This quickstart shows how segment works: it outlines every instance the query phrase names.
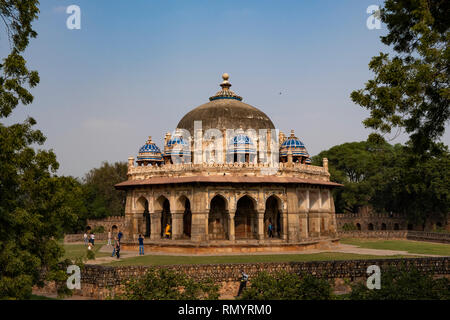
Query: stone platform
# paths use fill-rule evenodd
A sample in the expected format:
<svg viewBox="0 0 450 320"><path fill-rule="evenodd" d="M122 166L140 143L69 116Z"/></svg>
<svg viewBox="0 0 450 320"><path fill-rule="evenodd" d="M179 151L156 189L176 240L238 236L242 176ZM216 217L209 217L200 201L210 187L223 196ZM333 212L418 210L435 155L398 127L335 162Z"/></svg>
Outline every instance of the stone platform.
<svg viewBox="0 0 450 320"><path fill-rule="evenodd" d="M324 250L336 248L339 244L339 238L321 238L319 239L308 239L307 241L294 243L287 243L282 240L259 240L211 241L207 243L201 243L184 240L145 240L144 247L145 252L184 253L187 254L206 254L229 253L246 253L269 252L294 252L310 250ZM125 251L138 251L138 245L134 242L122 242L121 249Z"/></svg>

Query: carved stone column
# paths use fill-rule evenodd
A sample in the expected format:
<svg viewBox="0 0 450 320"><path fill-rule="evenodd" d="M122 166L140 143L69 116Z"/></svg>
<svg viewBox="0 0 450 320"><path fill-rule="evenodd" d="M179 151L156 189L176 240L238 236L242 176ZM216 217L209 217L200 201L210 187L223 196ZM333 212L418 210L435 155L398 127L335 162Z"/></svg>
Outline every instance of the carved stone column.
<svg viewBox="0 0 450 320"><path fill-rule="evenodd" d="M204 211L206 212L192 212L192 218L191 239L192 241L196 241L198 242L207 240L207 235L208 215L209 211Z"/></svg>
<svg viewBox="0 0 450 320"><path fill-rule="evenodd" d="M182 238L183 232L183 216L184 210L176 210L172 211L172 239L178 239Z"/></svg>
<svg viewBox="0 0 450 320"><path fill-rule="evenodd" d="M283 240L287 240L288 232L288 221L287 212L285 211L281 213L282 221L282 234L281 236Z"/></svg>
<svg viewBox="0 0 450 320"><path fill-rule="evenodd" d="M161 219L162 211L157 211L153 213L151 213L151 234L150 239L153 240L157 240L161 239Z"/></svg>
<svg viewBox="0 0 450 320"><path fill-rule="evenodd" d="M228 221L229 239L231 241L235 241L235 222L234 220L235 214L234 212L230 212L228 216L229 217Z"/></svg>
<svg viewBox="0 0 450 320"><path fill-rule="evenodd" d="M257 218L258 220L258 225L257 236L258 240L264 240L264 232L265 234L264 225L264 210L258 210Z"/></svg>

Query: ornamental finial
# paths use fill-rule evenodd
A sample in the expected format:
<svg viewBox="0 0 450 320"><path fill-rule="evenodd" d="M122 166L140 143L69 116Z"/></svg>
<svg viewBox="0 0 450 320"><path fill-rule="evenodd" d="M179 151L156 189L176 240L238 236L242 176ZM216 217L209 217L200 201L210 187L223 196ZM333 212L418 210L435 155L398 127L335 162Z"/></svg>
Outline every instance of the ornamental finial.
<svg viewBox="0 0 450 320"><path fill-rule="evenodd" d="M241 97L237 95L231 90L230 91L231 83L227 80L229 80L229 74L227 73L223 73L222 76L223 81L220 85L222 89L213 96L208 99L211 101L219 99L234 99L240 101L242 101L242 97Z"/></svg>

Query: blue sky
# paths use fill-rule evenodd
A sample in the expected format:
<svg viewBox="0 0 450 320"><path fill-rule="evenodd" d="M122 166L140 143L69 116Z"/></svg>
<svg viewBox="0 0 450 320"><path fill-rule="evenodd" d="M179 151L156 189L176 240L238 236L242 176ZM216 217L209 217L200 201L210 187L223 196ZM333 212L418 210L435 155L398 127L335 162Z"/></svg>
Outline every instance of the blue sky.
<svg viewBox="0 0 450 320"><path fill-rule="evenodd" d="M351 102L349 95L352 90L362 88L371 75L367 66L370 58L385 49L378 37L386 32L385 26L380 30L369 30L366 26L368 5L383 3L375 0L311 1L259 1L133 0L41 0L39 20L34 25L39 35L30 45L26 53L30 67L39 70L41 82L32 92L36 98L31 106L17 108L7 123L21 121L28 116L34 117L47 138L45 148L54 150L60 163L59 174L81 176L104 161L125 161L130 156L135 156L150 134L161 148L164 134L173 130L183 115L195 107L206 102L219 88L222 73L229 72L233 90L244 98L244 102L258 107L270 117L277 128L287 133L293 128L312 156L339 143L364 140L371 131L364 128L361 122L369 113ZM81 7L81 30L66 29L66 7L73 4ZM4 56L7 48L4 37L0 42L0 55ZM449 145L450 135L447 131L442 141ZM403 135L391 142L404 142L407 136Z"/></svg>

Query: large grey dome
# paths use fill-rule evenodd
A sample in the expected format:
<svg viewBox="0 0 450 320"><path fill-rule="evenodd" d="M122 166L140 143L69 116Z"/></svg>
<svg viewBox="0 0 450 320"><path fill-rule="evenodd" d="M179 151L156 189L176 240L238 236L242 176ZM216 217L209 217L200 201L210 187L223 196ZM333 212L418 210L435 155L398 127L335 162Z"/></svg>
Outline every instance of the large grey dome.
<svg viewBox="0 0 450 320"><path fill-rule="evenodd" d="M252 129L256 130L263 129L276 129L270 119L265 113L258 109L241 101L243 99L228 88L232 85L228 81L228 75L224 73L223 78L224 80L221 85L222 89L210 98L210 102L203 104L187 113L178 123L177 128L188 130L193 136L194 126L194 121L202 121L202 129L207 130L213 128L221 130L224 129L238 129L242 128L243 130Z"/></svg>

